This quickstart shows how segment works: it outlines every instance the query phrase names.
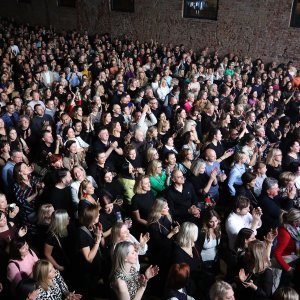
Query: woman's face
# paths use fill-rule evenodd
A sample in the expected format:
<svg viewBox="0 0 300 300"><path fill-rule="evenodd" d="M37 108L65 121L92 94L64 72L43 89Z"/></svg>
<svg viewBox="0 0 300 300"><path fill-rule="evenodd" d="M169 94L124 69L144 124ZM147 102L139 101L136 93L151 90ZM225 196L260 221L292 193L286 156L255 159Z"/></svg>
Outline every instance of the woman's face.
<svg viewBox="0 0 300 300"><path fill-rule="evenodd" d="M108 113L105 118L105 122L108 123L110 123L112 118L110 113Z"/></svg>
<svg viewBox="0 0 300 300"><path fill-rule="evenodd" d="M120 232L120 241L127 241L129 239L130 235L129 229L128 229L127 225L124 224L121 229Z"/></svg>
<svg viewBox="0 0 300 300"><path fill-rule="evenodd" d="M218 227L219 223L219 221L217 217L215 216L214 216L209 220L208 224L209 228L216 229Z"/></svg>
<svg viewBox="0 0 300 300"><path fill-rule="evenodd" d="M9 137L11 141L15 141L17 137L17 134L16 129L15 131L14 129L9 132Z"/></svg>
<svg viewBox="0 0 300 300"><path fill-rule="evenodd" d="M69 128L67 132L67 137L70 138L75 138L75 133L73 128Z"/></svg>
<svg viewBox="0 0 300 300"><path fill-rule="evenodd" d="M193 159L193 152L190 150L189 150L186 157L187 160L192 161Z"/></svg>
<svg viewBox="0 0 300 300"><path fill-rule="evenodd" d="M95 190L92 184L93 183L88 183L84 191L85 193L89 195L93 195Z"/></svg>
<svg viewBox="0 0 300 300"><path fill-rule="evenodd" d="M55 277L55 270L52 264L50 263L49 262L49 267L48 278L49 280L53 280Z"/></svg>
<svg viewBox="0 0 300 300"><path fill-rule="evenodd" d="M78 116L82 116L83 115L83 111L81 107L80 106L77 110L77 114Z"/></svg>
<svg viewBox="0 0 300 300"><path fill-rule="evenodd" d="M129 159L134 160L135 160L136 156L136 150L132 149L134 150L129 151L128 155Z"/></svg>
<svg viewBox="0 0 300 300"><path fill-rule="evenodd" d="M222 139L222 135L220 130L218 130L215 136L216 139L219 143Z"/></svg>
<svg viewBox="0 0 300 300"><path fill-rule="evenodd" d="M249 246L247 245L252 241L256 240L256 239L254 231L251 236L247 239L245 239L245 246Z"/></svg>
<svg viewBox="0 0 300 300"><path fill-rule="evenodd" d="M229 114L226 116L226 123L229 124L230 124L231 120L231 118Z"/></svg>
<svg viewBox="0 0 300 300"><path fill-rule="evenodd" d="M23 163L22 162L20 169L20 174L23 175L29 175L32 171L27 164Z"/></svg>
<svg viewBox="0 0 300 300"><path fill-rule="evenodd" d="M206 167L205 163L204 165L203 163L201 166L200 164L199 170L199 174L204 174Z"/></svg>
<svg viewBox="0 0 300 300"><path fill-rule="evenodd" d="M74 154L77 153L77 147L76 143L74 143L70 145L69 149L70 153Z"/></svg>
<svg viewBox="0 0 300 300"><path fill-rule="evenodd" d="M104 209L107 214L111 214L111 213L113 210L113 203L108 203L110 204L106 204L104 207Z"/></svg>
<svg viewBox="0 0 300 300"><path fill-rule="evenodd" d="M126 258L126 262L132 265L135 265L137 262L138 255L133 245L129 246L129 252Z"/></svg>
<svg viewBox="0 0 300 300"><path fill-rule="evenodd" d="M7 207L7 201L5 195L1 195L0 198L0 209L1 211L5 211L5 210Z"/></svg>
<svg viewBox="0 0 300 300"><path fill-rule="evenodd" d="M74 170L74 176L77 181L80 181L84 180L85 176L84 171L80 168L76 167Z"/></svg>
<svg viewBox="0 0 300 300"><path fill-rule="evenodd" d="M115 126L115 130L118 132L121 132L122 130L122 128L119 122L117 122Z"/></svg>
<svg viewBox="0 0 300 300"><path fill-rule="evenodd" d="M274 156L274 160L280 163L281 161L282 163L282 155L281 150L280 152L276 152L276 154Z"/></svg>
<svg viewBox="0 0 300 300"><path fill-rule="evenodd" d="M173 147L174 145L174 141L173 137L170 137L167 141L166 145L170 147Z"/></svg>
<svg viewBox="0 0 300 300"><path fill-rule="evenodd" d="M161 215L164 216L168 215L169 211L169 208L167 203L166 203L163 208L161 212Z"/></svg>
<svg viewBox="0 0 300 300"><path fill-rule="evenodd" d="M29 252L29 247L26 241L23 246L19 249L19 252L22 258L24 258Z"/></svg>
<svg viewBox="0 0 300 300"><path fill-rule="evenodd" d="M274 129L278 129L279 125L279 120L276 120L272 125Z"/></svg>
<svg viewBox="0 0 300 300"><path fill-rule="evenodd" d="M152 160L156 160L159 159L159 155L157 151L158 150L154 150L153 154L152 152L152 158L151 156Z"/></svg>
<svg viewBox="0 0 300 300"><path fill-rule="evenodd" d="M144 192L145 191L147 192L151 190L151 186L149 178L144 178L142 181L141 186Z"/></svg>
<svg viewBox="0 0 300 300"><path fill-rule="evenodd" d="M298 142L295 142L291 148L291 151L295 153L299 153L299 149L300 147Z"/></svg>
<svg viewBox="0 0 300 300"><path fill-rule="evenodd" d="M186 111L184 110L183 109L180 113L180 117L182 118L186 118Z"/></svg>
<svg viewBox="0 0 300 300"><path fill-rule="evenodd" d="M9 153L10 149L10 145L7 143L6 143L1 150L2 153Z"/></svg>

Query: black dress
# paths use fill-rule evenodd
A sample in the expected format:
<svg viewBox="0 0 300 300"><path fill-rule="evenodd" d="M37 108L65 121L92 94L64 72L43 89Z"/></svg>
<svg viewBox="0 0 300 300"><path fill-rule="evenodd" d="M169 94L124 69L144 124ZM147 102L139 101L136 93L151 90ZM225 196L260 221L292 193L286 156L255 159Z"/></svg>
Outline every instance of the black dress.
<svg viewBox="0 0 300 300"><path fill-rule="evenodd" d="M187 291L191 296L195 297L199 296L200 290L199 292L198 287L200 287L201 275L201 266L202 260L198 250L194 246L192 249L193 257L192 257L184 251L181 247L176 244L174 247L172 254L172 264L175 264L186 263L189 265L190 269L190 278L187 285Z"/></svg>
<svg viewBox="0 0 300 300"><path fill-rule="evenodd" d="M95 242L95 237L92 231L87 228L82 226L78 230L77 237L78 235L78 257L76 265L77 265L78 282L77 283L79 287L80 293L88 299L92 298L95 292L96 286L97 288L97 283L102 274L102 259L100 249L97 252L92 262L88 262L85 258L81 250L84 248L89 247L91 250L94 246Z"/></svg>
<svg viewBox="0 0 300 300"><path fill-rule="evenodd" d="M131 212L133 212L138 211L141 219L147 220L152 206L155 201L155 198L152 192L153 191L150 191L144 194L135 194L132 199L131 202ZM133 217L133 227L135 230L135 235L138 236L142 233L146 232L147 231L147 227L137 222L136 222Z"/></svg>

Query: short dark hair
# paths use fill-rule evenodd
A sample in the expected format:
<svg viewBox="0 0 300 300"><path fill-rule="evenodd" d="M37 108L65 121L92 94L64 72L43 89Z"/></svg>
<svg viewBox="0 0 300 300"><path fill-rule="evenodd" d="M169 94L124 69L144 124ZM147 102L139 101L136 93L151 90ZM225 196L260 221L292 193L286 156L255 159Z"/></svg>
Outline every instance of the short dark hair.
<svg viewBox="0 0 300 300"><path fill-rule="evenodd" d="M246 197L242 196L238 196L236 199L235 204L235 210L240 209L240 210L245 208L249 206L250 204L250 200Z"/></svg>

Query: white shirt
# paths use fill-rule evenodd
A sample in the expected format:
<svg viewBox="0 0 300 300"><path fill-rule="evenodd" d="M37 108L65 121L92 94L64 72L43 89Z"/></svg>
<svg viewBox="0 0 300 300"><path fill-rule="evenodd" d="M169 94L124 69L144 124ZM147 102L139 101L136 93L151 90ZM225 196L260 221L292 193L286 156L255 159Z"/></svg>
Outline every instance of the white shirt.
<svg viewBox="0 0 300 300"><path fill-rule="evenodd" d="M251 229L252 221L252 216L249 212L245 215L239 215L234 212L232 212L228 217L225 224L228 237L229 247L230 249L234 249L234 245L236 240L236 238L239 232L242 228L247 228Z"/></svg>

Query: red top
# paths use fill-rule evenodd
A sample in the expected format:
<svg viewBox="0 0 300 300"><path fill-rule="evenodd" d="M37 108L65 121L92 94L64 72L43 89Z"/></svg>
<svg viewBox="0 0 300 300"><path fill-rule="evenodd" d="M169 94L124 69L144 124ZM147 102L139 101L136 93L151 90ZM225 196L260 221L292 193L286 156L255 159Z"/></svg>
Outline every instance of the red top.
<svg viewBox="0 0 300 300"><path fill-rule="evenodd" d="M295 241L291 236L289 232L284 227L280 227L278 230L278 238L277 236L278 241L274 251L274 256L282 268L287 271L290 267L284 260L282 256L291 255L292 253L296 253L296 245Z"/></svg>

